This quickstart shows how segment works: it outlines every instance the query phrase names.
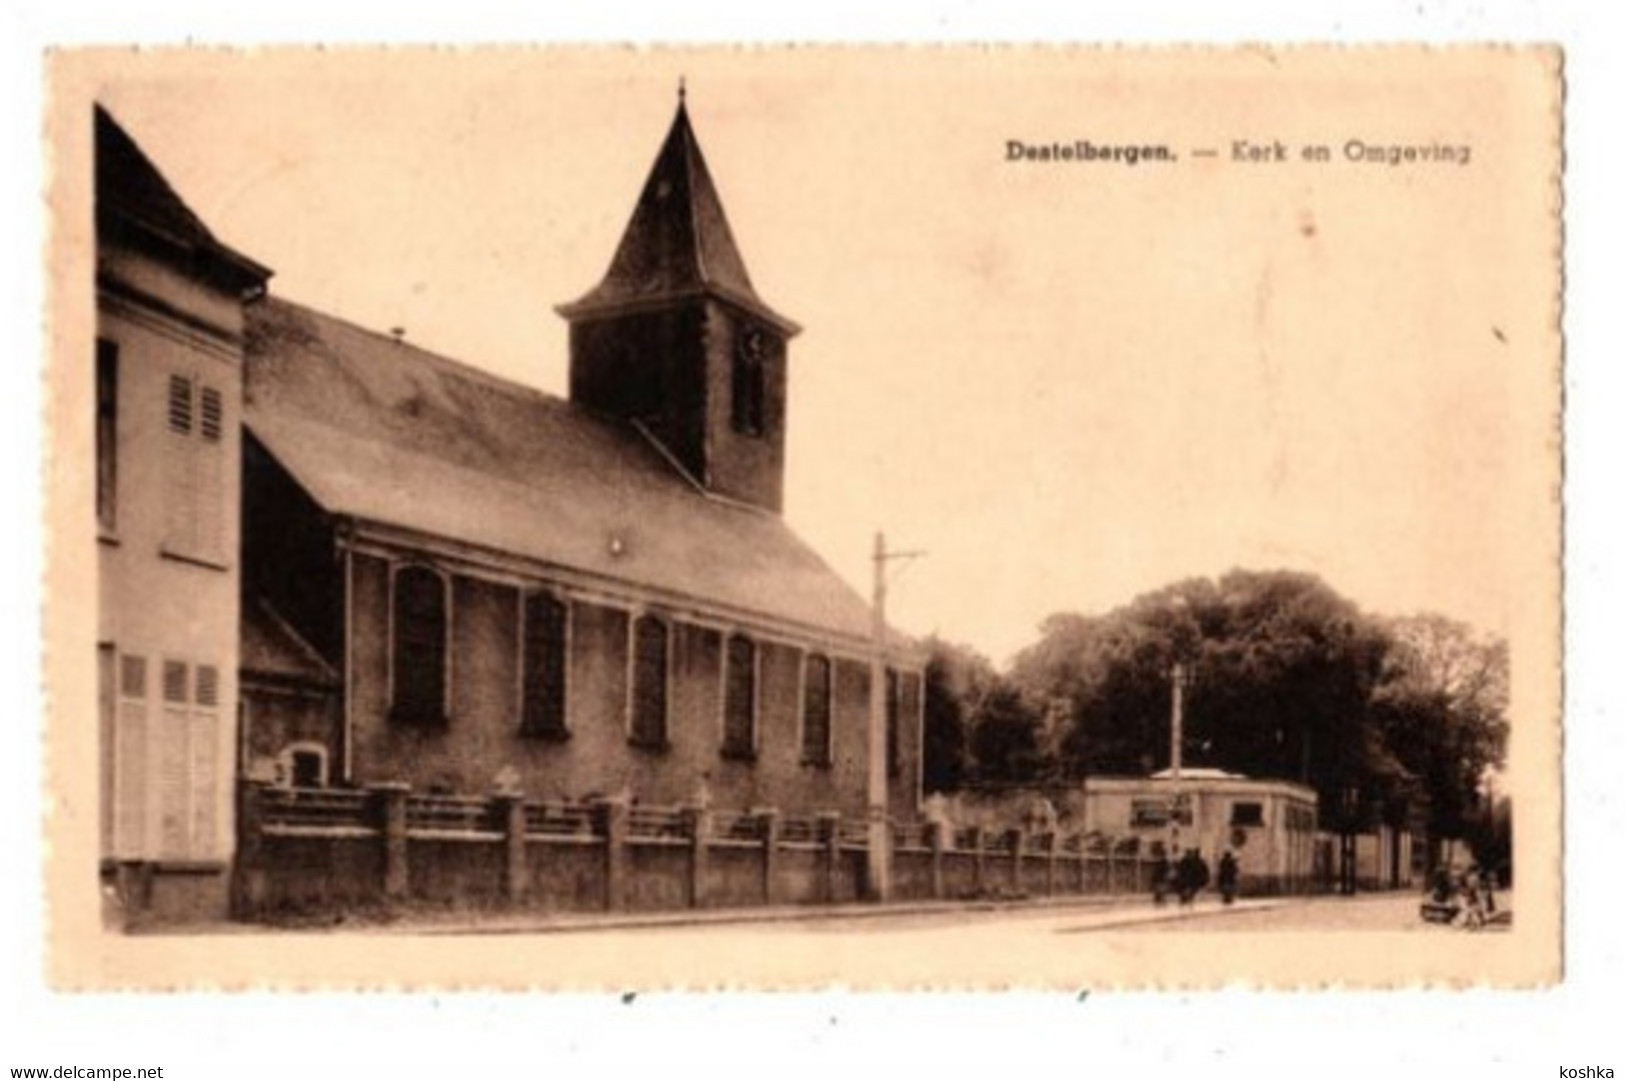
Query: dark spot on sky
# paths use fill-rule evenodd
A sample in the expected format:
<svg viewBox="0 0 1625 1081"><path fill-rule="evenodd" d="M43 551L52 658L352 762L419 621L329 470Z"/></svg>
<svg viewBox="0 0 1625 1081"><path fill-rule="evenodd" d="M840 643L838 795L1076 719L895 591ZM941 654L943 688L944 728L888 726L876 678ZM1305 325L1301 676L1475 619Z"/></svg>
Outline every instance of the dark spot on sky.
<svg viewBox="0 0 1625 1081"><path fill-rule="evenodd" d="M1507 342L1507 338L1499 327L1492 326L1492 332L1497 340L1504 344Z"/></svg>

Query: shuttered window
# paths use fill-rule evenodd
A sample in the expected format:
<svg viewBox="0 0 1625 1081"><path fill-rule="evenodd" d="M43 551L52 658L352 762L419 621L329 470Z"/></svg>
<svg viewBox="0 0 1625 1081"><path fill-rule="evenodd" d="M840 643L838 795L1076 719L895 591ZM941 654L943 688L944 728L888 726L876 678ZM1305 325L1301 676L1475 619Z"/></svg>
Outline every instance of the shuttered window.
<svg viewBox="0 0 1625 1081"><path fill-rule="evenodd" d="M202 439L208 442L217 442L221 439L223 422L223 406L219 391L211 387L203 387L200 394L201 410L199 433Z"/></svg>
<svg viewBox="0 0 1625 1081"><path fill-rule="evenodd" d="M152 792L156 822L155 851L140 853L166 859L210 859L218 856L219 745L219 669L212 665L191 665L183 661L165 660L162 669L162 703L156 730L147 737L148 748L153 753Z"/></svg>
<svg viewBox="0 0 1625 1081"><path fill-rule="evenodd" d="M755 643L747 637L734 634L727 641L724 707L724 734L722 752L727 757L749 758L755 755L757 692L757 651Z"/></svg>
<svg viewBox="0 0 1625 1081"><path fill-rule="evenodd" d="M802 761L808 765L829 766L831 758L831 664L827 656L811 654L806 657L804 671L804 688L802 718Z"/></svg>
<svg viewBox="0 0 1625 1081"><path fill-rule="evenodd" d="M165 551L218 564L225 561L225 401L218 388L205 385L187 374L169 375L166 412L168 436L165 451Z"/></svg>
<svg viewBox="0 0 1625 1081"><path fill-rule="evenodd" d="M631 695L630 741L635 745L651 749L664 749L668 743L668 705L669 633L665 624L656 617L644 616L636 620L633 626L633 645Z"/></svg>
<svg viewBox="0 0 1625 1081"><path fill-rule="evenodd" d="M444 724L447 718L446 698L448 641L447 580L431 568L413 565L400 568L394 575L391 618L392 634L392 720L417 724Z"/></svg>
<svg viewBox="0 0 1625 1081"><path fill-rule="evenodd" d="M523 618L523 695L521 729L523 735L545 739L562 739L568 735L565 710L568 646L568 606L551 594L537 593L525 597Z"/></svg>
<svg viewBox="0 0 1625 1081"><path fill-rule="evenodd" d="M169 379L168 406L169 429L172 433L184 436L191 436L193 429L193 382L190 377L178 374L172 374Z"/></svg>
<svg viewBox="0 0 1625 1081"><path fill-rule="evenodd" d="M118 658L116 730L113 739L113 854L123 858L136 858L144 854L146 842L148 715L147 665L143 656L123 655Z"/></svg>

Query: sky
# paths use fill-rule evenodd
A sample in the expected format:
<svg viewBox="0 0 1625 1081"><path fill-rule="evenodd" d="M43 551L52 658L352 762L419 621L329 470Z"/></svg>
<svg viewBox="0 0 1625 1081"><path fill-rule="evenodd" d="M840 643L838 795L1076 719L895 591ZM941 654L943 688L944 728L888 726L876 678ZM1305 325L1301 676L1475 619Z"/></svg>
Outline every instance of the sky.
<svg viewBox="0 0 1625 1081"><path fill-rule="evenodd" d="M380 330L400 326L415 343L562 396L567 374L566 326L552 306L581 296L603 274L686 82L690 115L760 297L806 329L791 345L786 519L857 589L868 594L873 532L925 555L895 572L888 614L907 632L941 634L1004 662L1056 611L1103 612L1178 579L1241 568L1310 570L1370 612L1438 611L1493 634L1512 634L1533 590L1555 590L1553 270L1550 178L1535 169L1551 137L1515 90L1542 77L1537 66L1414 54L1398 63L1241 51L1194 66L1161 53L1111 53L894 50L874 53L513 49L495 53L143 55L96 92L218 237L274 269L273 292ZM1174 163L1010 162L1009 141L1169 146ZM1471 146L1469 164L1350 162L1348 140L1384 146ZM1234 161L1234 140L1289 150L1287 162ZM1307 144L1328 147L1331 163L1298 160Z"/></svg>

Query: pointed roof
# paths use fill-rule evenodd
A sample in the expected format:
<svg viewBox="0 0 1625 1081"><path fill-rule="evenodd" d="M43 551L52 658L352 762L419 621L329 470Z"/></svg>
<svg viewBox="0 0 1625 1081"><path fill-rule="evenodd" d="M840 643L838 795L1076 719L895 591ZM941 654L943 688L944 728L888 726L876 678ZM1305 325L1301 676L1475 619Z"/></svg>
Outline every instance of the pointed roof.
<svg viewBox="0 0 1625 1081"><path fill-rule="evenodd" d="M182 199L138 145L102 106L94 107L95 191L97 229L105 235L120 235L179 258L228 287L243 290L262 288L272 271L220 242Z"/></svg>
<svg viewBox="0 0 1625 1081"><path fill-rule="evenodd" d="M650 306L672 300L710 294L743 307L792 335L800 328L765 304L755 292L688 117L685 101L680 93L678 109L604 279L581 299L556 309L569 320Z"/></svg>

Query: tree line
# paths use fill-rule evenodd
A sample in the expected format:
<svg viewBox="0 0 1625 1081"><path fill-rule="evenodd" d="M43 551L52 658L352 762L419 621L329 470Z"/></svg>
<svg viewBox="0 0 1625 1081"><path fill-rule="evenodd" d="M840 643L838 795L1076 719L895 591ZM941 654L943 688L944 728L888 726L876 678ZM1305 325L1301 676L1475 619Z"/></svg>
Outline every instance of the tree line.
<svg viewBox="0 0 1625 1081"><path fill-rule="evenodd" d="M1254 777L1294 780L1316 789L1326 826L1419 821L1436 837L1465 837L1491 818L1482 802L1486 776L1505 761L1509 660L1505 642L1437 614L1385 617L1366 614L1315 576L1299 572L1234 570L1217 580L1194 578L1159 589L1105 615L1056 614L1042 624L1040 636L1002 672L974 650L931 638L925 681L925 784L928 791L950 791L968 786L1071 783L1090 775L1144 775L1169 765L1172 669L1179 664L1186 674L1182 756L1185 766L1211 766Z"/></svg>

